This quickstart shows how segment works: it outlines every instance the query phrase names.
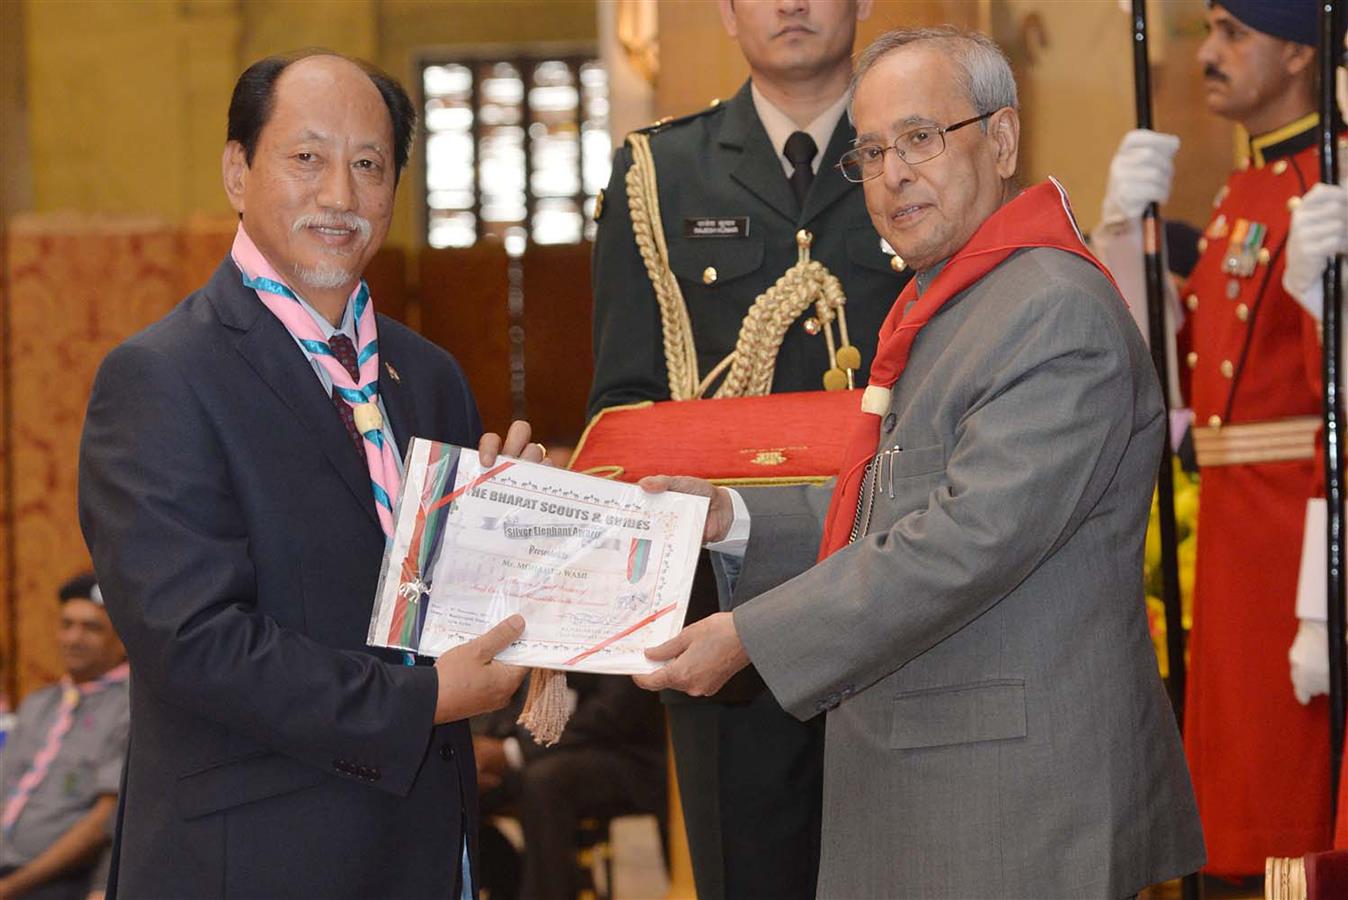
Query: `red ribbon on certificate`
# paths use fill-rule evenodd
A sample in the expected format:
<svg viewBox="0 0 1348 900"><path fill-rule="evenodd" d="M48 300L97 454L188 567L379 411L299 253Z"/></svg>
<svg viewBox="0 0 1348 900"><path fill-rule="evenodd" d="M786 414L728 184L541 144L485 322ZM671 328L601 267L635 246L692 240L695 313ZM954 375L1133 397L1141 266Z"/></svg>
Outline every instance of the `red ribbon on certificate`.
<svg viewBox="0 0 1348 900"><path fill-rule="evenodd" d="M675 609L678 604L669 604L623 630L575 656L565 661L564 665L574 665L589 656L594 654L662 617Z"/></svg>

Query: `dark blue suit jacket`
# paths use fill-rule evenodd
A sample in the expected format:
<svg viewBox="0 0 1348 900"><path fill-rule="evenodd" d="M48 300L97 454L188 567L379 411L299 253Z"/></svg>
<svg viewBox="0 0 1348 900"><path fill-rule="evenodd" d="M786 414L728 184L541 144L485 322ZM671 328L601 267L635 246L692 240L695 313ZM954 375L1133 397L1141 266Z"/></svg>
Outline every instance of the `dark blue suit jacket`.
<svg viewBox="0 0 1348 900"><path fill-rule="evenodd" d="M226 258L208 284L157 323L109 353L95 380L81 446L79 515L111 617L126 645L132 666L132 726L113 887L127 897L457 897L463 832L475 845L477 796L470 737L464 722L432 727L437 687L433 668L402 666L397 655L365 647L384 543L365 467L307 359ZM380 391L401 452L412 435L475 446L482 426L463 372L449 355L397 323L379 317Z"/></svg>

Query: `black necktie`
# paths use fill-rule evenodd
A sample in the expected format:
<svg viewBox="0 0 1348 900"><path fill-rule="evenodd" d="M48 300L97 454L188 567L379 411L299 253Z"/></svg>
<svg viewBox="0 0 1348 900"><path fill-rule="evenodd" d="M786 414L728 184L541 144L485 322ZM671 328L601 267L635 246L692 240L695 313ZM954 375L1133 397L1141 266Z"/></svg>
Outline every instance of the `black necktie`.
<svg viewBox="0 0 1348 900"><path fill-rule="evenodd" d="M796 131L789 136L784 145L784 155L794 168L789 179L800 208L803 209L804 203L814 176L811 164L817 153L817 145L808 133L801 131Z"/></svg>

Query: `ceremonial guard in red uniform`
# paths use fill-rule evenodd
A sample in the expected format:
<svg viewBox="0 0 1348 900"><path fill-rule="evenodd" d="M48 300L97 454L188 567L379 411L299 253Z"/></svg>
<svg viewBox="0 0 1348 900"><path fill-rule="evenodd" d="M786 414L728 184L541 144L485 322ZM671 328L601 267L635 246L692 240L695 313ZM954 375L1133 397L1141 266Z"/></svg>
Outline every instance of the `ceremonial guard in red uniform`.
<svg viewBox="0 0 1348 900"><path fill-rule="evenodd" d="M1261 874L1267 856L1296 856L1330 846L1328 727L1324 697L1299 704L1288 675L1288 650L1298 629L1295 600L1307 499L1323 493L1322 467L1316 452L1321 394L1318 322L1282 287L1290 212L1318 178L1313 82L1316 19L1314 2L1230 2L1209 5L1209 35L1199 52L1211 110L1242 124L1251 135L1247 156L1218 192L1199 244L1200 260L1180 294L1179 381L1193 414L1194 445L1201 473L1198 536L1184 733L1208 848L1208 872L1225 875ZM1111 167L1111 183L1098 240L1134 227L1146 202L1166 200L1177 139L1150 131L1127 135ZM1126 241L1100 241L1111 268L1140 267L1141 255L1127 259Z"/></svg>

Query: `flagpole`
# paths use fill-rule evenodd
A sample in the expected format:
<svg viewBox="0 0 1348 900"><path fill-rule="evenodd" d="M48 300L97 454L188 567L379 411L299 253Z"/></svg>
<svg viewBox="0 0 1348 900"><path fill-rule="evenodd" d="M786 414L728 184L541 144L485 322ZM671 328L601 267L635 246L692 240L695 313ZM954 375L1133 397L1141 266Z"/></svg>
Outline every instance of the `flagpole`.
<svg viewBox="0 0 1348 900"><path fill-rule="evenodd" d="M1165 436L1157 478L1157 496L1161 554L1162 596L1166 626L1166 642L1169 672L1167 685L1175 715L1182 730L1186 683L1185 640L1182 617L1182 602L1178 575L1177 528L1174 510L1174 471L1170 424L1170 413L1168 348L1171 338L1166 323L1164 280L1166 276L1163 252L1163 225L1157 203L1148 204L1142 219L1144 264L1147 297L1149 342L1154 366L1161 384L1164 407ZM1132 40L1137 128L1152 130L1152 104L1145 0L1132 0ZM1182 878L1181 891L1184 900L1196 900L1201 895L1198 873L1189 873Z"/></svg>
<svg viewBox="0 0 1348 900"><path fill-rule="evenodd" d="M1324 389L1324 456L1327 514L1327 618L1330 702L1331 816L1335 815L1344 746L1345 708L1345 593L1344 568L1345 553L1342 424L1340 419L1339 374L1342 360L1341 331L1342 313L1341 269L1342 255L1326 267L1323 277L1324 308L1322 318L1322 370ZM1319 54L1320 97L1319 156L1322 183L1338 184L1338 159L1335 129L1336 122L1335 69L1344 47L1336 38L1342 10L1339 0L1321 0Z"/></svg>
<svg viewBox="0 0 1348 900"><path fill-rule="evenodd" d="M1166 324L1164 280L1166 276L1162 248L1163 223L1156 203L1150 203L1142 219L1150 347L1155 368L1163 388L1167 430L1157 482L1161 546L1162 595L1165 613L1170 698L1177 717L1182 725L1186 678L1181 598L1178 574L1177 529L1174 511L1173 451L1169 433L1169 368L1167 348L1171 338ZM1139 129L1152 129L1151 102L1145 0L1133 0L1132 7L1136 116Z"/></svg>

